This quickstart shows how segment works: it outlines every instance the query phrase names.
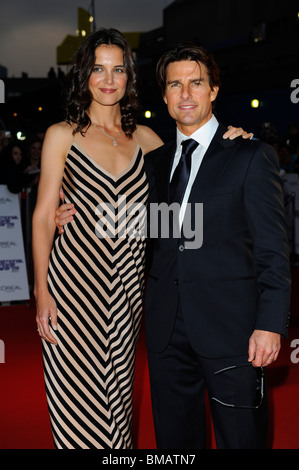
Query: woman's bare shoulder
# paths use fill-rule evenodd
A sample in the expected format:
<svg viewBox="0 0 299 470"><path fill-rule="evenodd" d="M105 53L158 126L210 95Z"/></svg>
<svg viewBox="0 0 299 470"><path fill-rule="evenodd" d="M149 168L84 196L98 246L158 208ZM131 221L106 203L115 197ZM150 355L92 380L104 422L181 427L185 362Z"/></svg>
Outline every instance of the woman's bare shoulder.
<svg viewBox="0 0 299 470"><path fill-rule="evenodd" d="M44 140L43 144L42 155L42 160L44 161L49 158L51 160L57 159L61 159L64 161L72 145L74 137L72 132L72 126L65 122L59 122L49 126L46 131Z"/></svg>
<svg viewBox="0 0 299 470"><path fill-rule="evenodd" d="M142 125L138 125L137 128L136 133L136 137L139 144L142 149L144 154L145 154L163 145L163 142L161 138L150 128L146 126Z"/></svg>
<svg viewBox="0 0 299 470"><path fill-rule="evenodd" d="M65 121L61 121L56 123L49 126L46 132L46 137L54 137L62 139L72 139L73 137L73 129L71 125Z"/></svg>

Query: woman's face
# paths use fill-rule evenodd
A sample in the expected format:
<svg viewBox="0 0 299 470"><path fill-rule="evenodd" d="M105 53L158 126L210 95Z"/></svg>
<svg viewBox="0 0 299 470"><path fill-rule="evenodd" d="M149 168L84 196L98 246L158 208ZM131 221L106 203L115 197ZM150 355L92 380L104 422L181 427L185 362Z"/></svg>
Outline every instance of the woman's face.
<svg viewBox="0 0 299 470"><path fill-rule="evenodd" d="M37 142L33 142L30 146L29 150L30 156L30 163L36 165L36 166L39 165L40 161L42 147L41 143Z"/></svg>
<svg viewBox="0 0 299 470"><path fill-rule="evenodd" d="M114 45L102 45L96 48L96 57L94 66L89 81L89 89L92 94L93 100L103 106L112 106L118 103L123 97L126 91L127 79L127 74L125 69L122 49Z"/></svg>
<svg viewBox="0 0 299 470"><path fill-rule="evenodd" d="M20 148L21 147L15 146L12 149L12 157L14 161L17 165L21 163L22 159L22 152Z"/></svg>

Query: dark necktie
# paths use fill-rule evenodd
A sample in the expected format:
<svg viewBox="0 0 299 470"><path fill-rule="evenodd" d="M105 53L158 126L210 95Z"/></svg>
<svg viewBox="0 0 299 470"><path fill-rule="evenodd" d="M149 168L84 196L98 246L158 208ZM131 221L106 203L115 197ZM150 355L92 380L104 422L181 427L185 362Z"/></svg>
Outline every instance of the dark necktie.
<svg viewBox="0 0 299 470"><path fill-rule="evenodd" d="M191 167L191 156L193 152L199 144L194 139L189 139L182 142L182 152L180 160L175 170L169 186L169 203L177 202L177 203L181 204L186 188L189 179Z"/></svg>

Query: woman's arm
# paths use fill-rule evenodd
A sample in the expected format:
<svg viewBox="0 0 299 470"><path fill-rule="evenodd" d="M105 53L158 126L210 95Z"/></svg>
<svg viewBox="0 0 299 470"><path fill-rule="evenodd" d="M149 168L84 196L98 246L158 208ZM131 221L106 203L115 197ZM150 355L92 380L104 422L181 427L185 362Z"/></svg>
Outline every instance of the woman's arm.
<svg viewBox="0 0 299 470"><path fill-rule="evenodd" d="M53 125L49 128L46 134L43 146L41 161L41 170L37 201L32 222L32 236L34 268L34 293L36 300L37 313L36 320L40 336L53 344L58 344L50 331L49 324L49 319L51 316L51 325L53 329L57 329L57 318L56 305L55 301L49 293L47 284L47 280L49 260L56 228L54 220L55 212L59 204L59 189L61 185L63 174L66 155L72 141L71 128L65 123L61 123Z"/></svg>

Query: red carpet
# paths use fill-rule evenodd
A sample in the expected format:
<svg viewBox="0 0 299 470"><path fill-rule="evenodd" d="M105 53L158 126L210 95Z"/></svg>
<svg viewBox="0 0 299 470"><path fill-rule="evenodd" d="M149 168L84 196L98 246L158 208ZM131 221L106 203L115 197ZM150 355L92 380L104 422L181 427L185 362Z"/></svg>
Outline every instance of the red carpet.
<svg viewBox="0 0 299 470"><path fill-rule="evenodd" d="M34 301L27 305L0 307L0 339L5 343L5 363L0 363L0 449L54 449L52 439L44 389L40 341L36 330ZM298 300L293 286L292 310L292 317L288 340L283 341L282 349L278 361L268 368L270 412L270 425L269 448L276 449L299 449L299 432L298 427L299 401L299 323ZM155 449L155 442L150 399L148 372L146 362L146 351L144 343L144 332L142 328L139 340L136 361L136 375L134 397L134 420L133 427L135 439L135 449ZM298 285L299 272L297 267L293 274L293 285ZM210 441L210 448L214 449L215 445L213 435L211 430ZM291 347L292 339L298 339L296 347ZM292 351L295 361L291 361Z"/></svg>

